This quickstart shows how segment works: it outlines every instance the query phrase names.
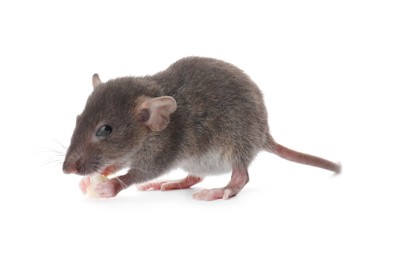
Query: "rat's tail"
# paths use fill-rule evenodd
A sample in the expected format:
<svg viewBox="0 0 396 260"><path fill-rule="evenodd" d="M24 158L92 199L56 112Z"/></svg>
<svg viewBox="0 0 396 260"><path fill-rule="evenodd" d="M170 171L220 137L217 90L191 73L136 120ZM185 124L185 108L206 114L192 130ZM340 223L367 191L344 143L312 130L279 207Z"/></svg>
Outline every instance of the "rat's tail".
<svg viewBox="0 0 396 260"><path fill-rule="evenodd" d="M312 166L321 168L332 171L336 173L340 173L341 171L341 164L339 163L335 163L319 157L299 152L290 149L279 144L274 141L273 141L269 150L268 148L269 151L285 159L295 162Z"/></svg>

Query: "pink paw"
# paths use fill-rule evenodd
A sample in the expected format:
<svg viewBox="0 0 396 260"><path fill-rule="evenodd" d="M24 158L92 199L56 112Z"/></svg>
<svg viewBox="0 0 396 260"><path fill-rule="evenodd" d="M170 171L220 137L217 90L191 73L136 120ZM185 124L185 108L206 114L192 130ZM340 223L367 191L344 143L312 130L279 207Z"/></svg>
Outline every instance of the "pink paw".
<svg viewBox="0 0 396 260"><path fill-rule="evenodd" d="M100 198L110 198L116 196L120 190L119 187L120 187L119 182L115 179L111 179L103 183L98 184L96 188L95 187L95 191Z"/></svg>
<svg viewBox="0 0 396 260"><path fill-rule="evenodd" d="M206 189L198 192L193 195L193 198L199 200L211 201L213 200L222 199L226 200L235 195L231 189L225 188L217 188L215 189Z"/></svg>
<svg viewBox="0 0 396 260"><path fill-rule="evenodd" d="M139 191L157 190L162 190L162 185L167 183L167 181L162 181L160 182L148 183L140 185L137 187Z"/></svg>
<svg viewBox="0 0 396 260"><path fill-rule="evenodd" d="M138 186L139 191L154 190L159 190L164 191L180 189L186 189L202 181L202 177L192 176L188 176L185 178L180 180L172 181L163 181L151 183L149 183Z"/></svg>
<svg viewBox="0 0 396 260"><path fill-rule="evenodd" d="M79 187L83 194L86 194L87 193L87 189L90 185L90 177L88 176L86 176L82 178L79 184Z"/></svg>

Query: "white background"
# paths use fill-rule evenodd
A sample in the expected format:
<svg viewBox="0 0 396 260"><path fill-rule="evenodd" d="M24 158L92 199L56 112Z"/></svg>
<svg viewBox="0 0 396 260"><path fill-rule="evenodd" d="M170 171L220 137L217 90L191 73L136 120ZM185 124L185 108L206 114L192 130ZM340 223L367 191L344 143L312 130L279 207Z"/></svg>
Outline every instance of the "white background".
<svg viewBox="0 0 396 260"><path fill-rule="evenodd" d="M395 143L396 30L396 10L393 1L200 1L179 1L91 1L64 2L48 1L1 1L0 6L0 110L1 116L0 259L193 259L396 259L396 223L395 203L396 195ZM164 69L179 58L192 55L215 57L232 63L245 70L264 92L272 134L281 144L343 163L343 173L336 177L326 171L288 162L267 153L260 153L250 167L251 181L237 197L227 201L204 202L192 200L191 196L196 190L226 185L229 175L209 178L191 190L166 192L137 192L134 186L110 200L96 200L84 198L78 189L79 176L63 175L60 164L63 158L56 152L66 152L60 144L67 146L75 123L75 117L83 108L91 89L91 75L98 72L103 80L126 75L148 75ZM176 171L164 177L171 179L182 177L182 172Z"/></svg>

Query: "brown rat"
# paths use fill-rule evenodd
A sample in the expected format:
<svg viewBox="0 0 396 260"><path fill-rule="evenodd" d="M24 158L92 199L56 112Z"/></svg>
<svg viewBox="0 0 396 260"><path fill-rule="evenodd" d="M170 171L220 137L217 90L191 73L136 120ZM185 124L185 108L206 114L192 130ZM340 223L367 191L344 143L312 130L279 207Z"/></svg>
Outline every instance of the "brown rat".
<svg viewBox="0 0 396 260"><path fill-rule="evenodd" d="M264 150L274 153L285 159L326 169L338 173L341 169L340 165L318 157L294 151L276 143L270 134L263 97L258 87L243 71L228 63L210 58L188 57L175 62L167 69L152 76L119 78L102 83L96 73L93 77L94 90L88 99L83 113L77 117L76 125L63 166L63 172L84 175L96 173L107 175L123 168L130 169L126 174L109 180L97 187L97 193L102 197L111 197L131 185L145 182L156 178L178 166L188 172L187 178L174 182L163 182L151 183L140 186L140 190L155 189L165 190L187 188L201 181L205 176L221 173L232 172L231 179L227 186L216 189L204 190L194 194L194 198L203 200L226 199L236 195L248 181L248 166L260 150Z"/></svg>

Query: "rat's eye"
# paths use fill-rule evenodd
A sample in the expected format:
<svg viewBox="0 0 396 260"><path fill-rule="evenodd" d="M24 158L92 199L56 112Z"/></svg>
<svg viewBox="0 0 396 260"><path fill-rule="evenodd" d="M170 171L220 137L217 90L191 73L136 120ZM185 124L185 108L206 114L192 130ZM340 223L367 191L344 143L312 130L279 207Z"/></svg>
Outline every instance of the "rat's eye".
<svg viewBox="0 0 396 260"><path fill-rule="evenodd" d="M111 134L112 130L112 127L108 125L104 125L102 126L97 130L96 135L98 137L105 137Z"/></svg>

